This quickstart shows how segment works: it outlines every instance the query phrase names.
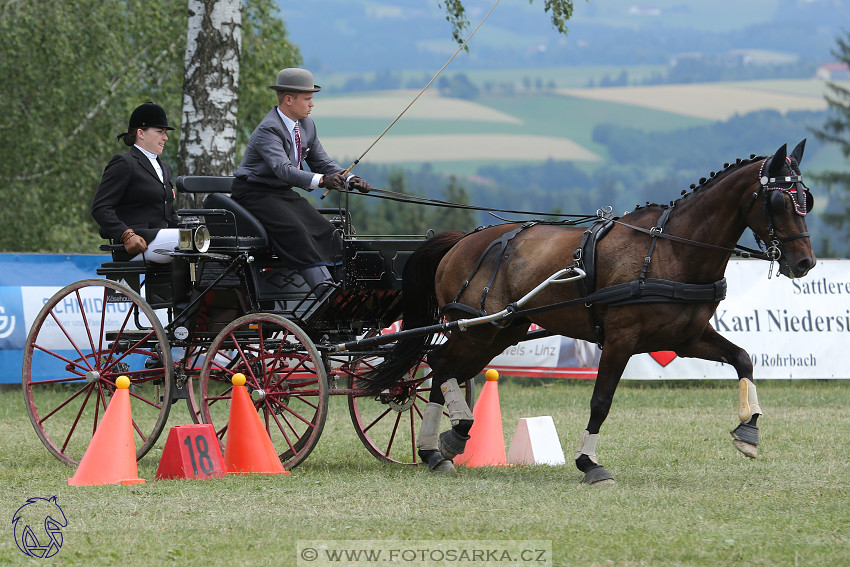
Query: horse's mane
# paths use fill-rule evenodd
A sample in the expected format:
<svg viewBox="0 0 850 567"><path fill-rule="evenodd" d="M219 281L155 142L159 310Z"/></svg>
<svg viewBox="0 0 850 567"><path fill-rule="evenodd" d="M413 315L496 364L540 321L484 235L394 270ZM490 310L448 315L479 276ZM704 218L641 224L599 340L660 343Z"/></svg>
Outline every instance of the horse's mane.
<svg viewBox="0 0 850 567"><path fill-rule="evenodd" d="M699 182L690 185L690 192L687 190L682 190L680 197L674 201L670 201L669 204L660 204L647 201L644 206L639 204L635 207L635 211L645 208L654 207L660 207L664 209L675 206L681 201L690 197L696 192L708 189L733 172L751 164L765 159L765 156L758 156L752 153L748 159L744 159L738 158L734 164L725 163L723 170L717 172L711 171L708 177L700 178Z"/></svg>

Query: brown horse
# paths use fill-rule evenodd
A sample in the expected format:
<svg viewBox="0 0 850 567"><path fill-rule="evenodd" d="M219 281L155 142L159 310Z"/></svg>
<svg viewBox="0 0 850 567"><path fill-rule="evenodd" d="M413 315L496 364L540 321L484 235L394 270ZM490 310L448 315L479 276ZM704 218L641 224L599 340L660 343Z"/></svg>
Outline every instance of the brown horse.
<svg viewBox="0 0 850 567"><path fill-rule="evenodd" d="M525 339L532 322L552 333L598 343L602 349L586 430L581 435L575 461L587 484L613 480L611 474L598 462L595 449L600 428L609 412L620 377L631 355L669 349L678 355L732 364L739 378L739 425L731 432L736 447L749 457L756 457L758 441L757 419L761 412L753 382L753 366L749 354L717 333L708 323L725 293L724 271L732 254L744 250L779 264L779 272L789 277L803 277L816 264L804 217L814 204L798 168L806 141L802 141L788 157L784 145L772 157L755 157L730 165L669 205L642 206L620 218L609 216L589 230L542 222L493 226L465 235L458 232L440 233L422 245L410 258L405 268L403 330L436 324L443 316L448 322L496 313L508 307L511 314L500 321L451 331L444 343L426 355L433 372L431 393L417 443L420 455L432 470L453 471L451 459L463 451L473 419L457 385L474 377L501 351ZM399 339L379 367L370 375L370 393L393 393L393 385L430 349L431 335ZM582 266L588 277L568 282L553 282L526 299L521 308L510 308L561 267ZM764 252L746 249L735 244L749 226ZM444 402L454 427L437 436Z"/></svg>

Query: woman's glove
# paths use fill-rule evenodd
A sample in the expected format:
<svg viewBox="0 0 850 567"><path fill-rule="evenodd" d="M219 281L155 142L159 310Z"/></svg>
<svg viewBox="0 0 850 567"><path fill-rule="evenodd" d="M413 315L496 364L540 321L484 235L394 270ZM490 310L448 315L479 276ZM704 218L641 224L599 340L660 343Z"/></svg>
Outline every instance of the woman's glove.
<svg viewBox="0 0 850 567"><path fill-rule="evenodd" d="M122 235L121 242L124 246L126 251L130 254L134 256L147 250L147 244L145 240L131 229L127 229Z"/></svg>

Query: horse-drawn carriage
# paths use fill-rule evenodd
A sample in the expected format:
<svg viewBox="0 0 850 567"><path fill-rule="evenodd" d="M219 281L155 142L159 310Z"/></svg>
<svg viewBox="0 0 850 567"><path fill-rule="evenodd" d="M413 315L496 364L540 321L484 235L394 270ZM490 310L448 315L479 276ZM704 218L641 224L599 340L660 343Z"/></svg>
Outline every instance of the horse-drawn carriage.
<svg viewBox="0 0 850 567"><path fill-rule="evenodd" d="M425 240L425 236L357 236L345 209L322 209L341 234L344 260L334 276L339 286L328 295L313 293L297 272L284 268L270 248L265 230L256 218L228 196L232 177L179 177L176 184L181 192L208 194L201 209L181 209L181 240L170 264L117 261L104 262L96 272L106 278L81 280L61 289L47 301L31 327L24 354L23 385L29 414L37 435L52 454L71 466L79 462L115 389L115 381L119 375L128 375L138 459L153 447L166 424L173 401L185 400L193 422L212 423L221 441L226 441L232 375L241 371L247 378L246 385L287 470L303 461L319 440L326 419L329 395L346 395L354 428L367 449L378 458L399 463L419 463L414 441L421 416L420 406L430 387L427 365L412 365L408 379L388 396L364 396L363 377L380 358L381 346L333 354L321 346L378 334L399 317L402 269L409 254ZM123 245L101 246L119 256Z"/></svg>
<svg viewBox="0 0 850 567"><path fill-rule="evenodd" d="M254 402L286 467L298 465L315 446L326 418L328 395L347 395L356 433L377 458L404 463L426 462L431 470L451 471L453 456L463 452L472 422L470 381L504 348L539 335L528 331L532 322L547 332L596 342L603 348L586 428L580 436L576 464L589 484L612 479L595 454L599 434L626 363L633 354L661 350L732 365L738 374L738 426L731 432L736 448L749 457L757 456L759 407L750 356L710 327L709 320L726 293L725 270L732 253L762 258L788 277L803 277L816 263L805 221L814 204L799 167L806 141L789 153L784 145L772 156L755 156L726 165L668 205L648 204L619 218L603 211L588 230L558 222L511 222L468 233L446 232L432 238L356 236L344 209L330 211L344 239L344 264L335 278L342 283L330 296L317 300L296 273L283 269L269 248L263 227L227 195L228 179L182 178L182 191L210 192L203 209L185 210L185 237L169 268L132 263L106 263L98 271L108 279L83 280L62 289L44 305L28 337L24 359L24 384L31 420L43 442L58 458L72 464L81 456L120 374L130 376L139 457L151 448L164 425L173 399L186 399L193 420L212 424L225 442L232 374L245 373ZM759 251L736 244L748 227L760 245ZM391 336L377 336L400 316L405 324ZM443 416L448 416L453 428L438 434Z"/></svg>

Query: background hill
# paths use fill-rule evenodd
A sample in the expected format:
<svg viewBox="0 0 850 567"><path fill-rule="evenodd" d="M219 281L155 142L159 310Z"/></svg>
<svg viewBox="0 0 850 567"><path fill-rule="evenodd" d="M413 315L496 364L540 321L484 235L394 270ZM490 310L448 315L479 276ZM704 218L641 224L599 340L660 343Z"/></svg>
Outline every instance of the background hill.
<svg viewBox="0 0 850 567"><path fill-rule="evenodd" d="M646 6L623 0L577 2L567 38L554 31L540 1L503 0L469 44L469 51L458 55L430 88L358 165L358 172L380 187L401 170L411 192L440 198L446 175L460 180L473 204L533 211L588 212L609 204L619 213L646 201L666 203L698 179L740 157L771 154L779 145L809 137L804 172L849 168L836 148L820 146L810 133L826 121L825 81L814 77L830 60L842 22L850 21L850 0L773 0L690 2L660 0ZM314 111L325 147L342 163L359 157L456 50L442 7L435 1L317 0L299 4L281 1L281 15L322 89ZM492 2L465 1L472 28L480 22ZM819 247L826 253L837 245L824 235ZM827 235L814 215L810 222L813 233ZM494 219L482 214L477 220L488 225Z"/></svg>

